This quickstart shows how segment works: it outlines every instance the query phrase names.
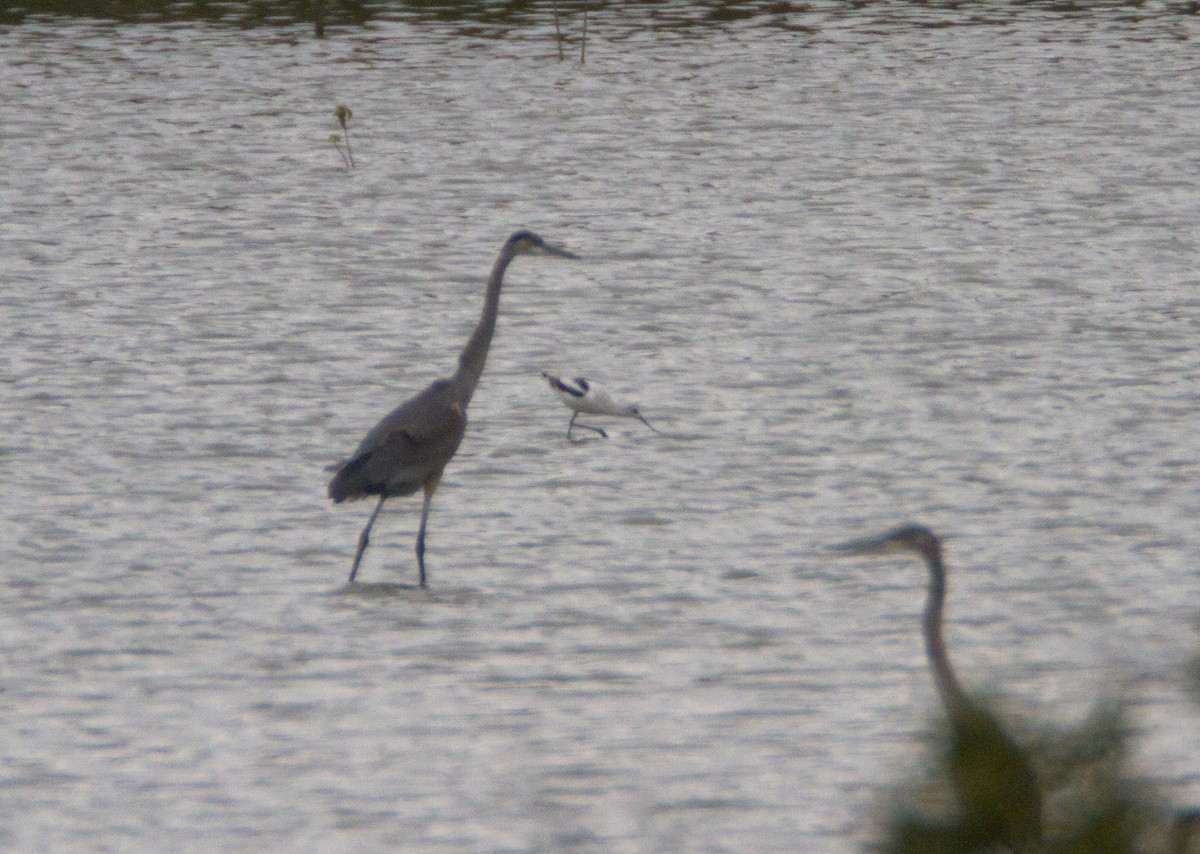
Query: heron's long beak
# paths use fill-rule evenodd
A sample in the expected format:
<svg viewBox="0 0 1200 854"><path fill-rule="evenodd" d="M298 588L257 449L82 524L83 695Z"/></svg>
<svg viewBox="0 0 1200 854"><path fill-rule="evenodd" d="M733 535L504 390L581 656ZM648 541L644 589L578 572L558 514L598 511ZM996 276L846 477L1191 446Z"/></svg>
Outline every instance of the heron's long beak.
<svg viewBox="0 0 1200 854"><path fill-rule="evenodd" d="M551 256L559 257L568 259L579 260L580 256L563 249L547 244L543 244L541 248L544 253Z"/></svg>
<svg viewBox="0 0 1200 854"><path fill-rule="evenodd" d="M661 436L661 431L659 431L655 428L642 416L638 415L638 419L650 429L654 432L659 433Z"/></svg>
<svg viewBox="0 0 1200 854"><path fill-rule="evenodd" d="M831 546L829 550L846 555L872 555L885 554L899 550L903 547L889 535L881 537L872 537L859 539Z"/></svg>

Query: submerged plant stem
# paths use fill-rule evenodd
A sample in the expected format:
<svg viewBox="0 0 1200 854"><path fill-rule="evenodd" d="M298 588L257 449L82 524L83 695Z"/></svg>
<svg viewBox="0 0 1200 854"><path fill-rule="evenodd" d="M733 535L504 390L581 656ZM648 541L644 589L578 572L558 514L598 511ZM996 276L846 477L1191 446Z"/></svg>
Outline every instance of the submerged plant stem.
<svg viewBox="0 0 1200 854"><path fill-rule="evenodd" d="M346 147L344 158L351 169L355 167L349 136L348 121L353 115L352 110L344 105L340 103L335 112L339 124L343 131Z"/></svg>

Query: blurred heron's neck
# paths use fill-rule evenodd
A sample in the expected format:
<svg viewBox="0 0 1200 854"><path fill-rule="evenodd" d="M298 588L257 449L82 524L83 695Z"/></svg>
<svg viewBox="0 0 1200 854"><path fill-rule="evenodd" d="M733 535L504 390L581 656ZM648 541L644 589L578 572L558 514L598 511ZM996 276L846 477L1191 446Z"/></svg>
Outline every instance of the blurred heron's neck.
<svg viewBox="0 0 1200 854"><path fill-rule="evenodd" d="M930 586L924 621L924 626L927 652L937 687L951 717L969 710L971 702L961 687L950 661L943 634L943 622L946 591L946 574L940 553L936 552L926 557L930 573Z"/></svg>
<svg viewBox="0 0 1200 854"><path fill-rule="evenodd" d="M490 276L481 317L471 337L459 357L459 367L453 381L458 388L461 404L465 409L471 398L483 371L495 328L498 313L500 293L506 269L513 257L507 252L502 252L496 261Z"/></svg>

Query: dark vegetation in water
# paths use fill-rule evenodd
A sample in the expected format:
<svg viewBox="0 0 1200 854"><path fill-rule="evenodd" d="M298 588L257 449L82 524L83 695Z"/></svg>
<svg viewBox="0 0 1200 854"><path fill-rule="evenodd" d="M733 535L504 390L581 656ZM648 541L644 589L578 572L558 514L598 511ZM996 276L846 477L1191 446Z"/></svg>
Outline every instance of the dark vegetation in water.
<svg viewBox="0 0 1200 854"><path fill-rule="evenodd" d="M988 703L969 693L956 674L944 635L947 572L940 539L926 527L909 524L877 536L844 543L834 551L849 555L884 555L907 550L922 556L929 570L928 593L922 626L930 672L943 709L944 723L929 787L913 798L907 785L900 788L878 850L891 854L992 854L1001 850L1018 854L1200 854L1200 814L1190 808L1176 813L1166 806L1166 797L1128 771L1127 730L1117 705L1109 703L1082 725L1066 728L1049 725L1036 737L1013 736Z"/></svg>
<svg viewBox="0 0 1200 854"><path fill-rule="evenodd" d="M352 110L340 103L335 111L336 118L343 131L342 135L332 133L330 140L337 150L347 168L356 168L351 147L348 123L353 114ZM345 147L341 146L344 140Z"/></svg>
<svg viewBox="0 0 1200 854"><path fill-rule="evenodd" d="M541 22L553 13L608 12L610 16L632 14L656 27L720 26L748 20L785 29L801 25L806 15L857 15L876 7L883 13L897 5L889 0L351 0L0 0L0 25L11 25L48 16L80 18L117 23L161 23L204 22L246 28L299 25L311 25L319 38L328 28L361 27L377 20L436 21L512 27ZM1125 10L1132 16L1157 17L1174 14L1200 14L1200 0L1172 0L1149 8L1144 0L910 0L905 5L922 11L947 13L963 21L1009 19L1028 10L1059 14L1090 14L1102 11Z"/></svg>
<svg viewBox="0 0 1200 854"><path fill-rule="evenodd" d="M875 849L888 854L964 854L1002 850L1067 854L1198 854L1200 850L1200 815L1190 809L1175 813L1161 792L1129 770L1129 733L1119 711L1110 705L1075 727L1049 729L1020 739L1026 763L1035 769L1041 792L1041 839L997 847L995 838L984 832L996 816L996 806L1009 802L998 792L989 809L967 802L954 809L946 790L970 787L961 777L972 769L989 772L1005 757L981 754L966 768L957 760L963 746L947 727L937 740L936 759L926 784L915 791L907 783L894 789L887 830Z"/></svg>

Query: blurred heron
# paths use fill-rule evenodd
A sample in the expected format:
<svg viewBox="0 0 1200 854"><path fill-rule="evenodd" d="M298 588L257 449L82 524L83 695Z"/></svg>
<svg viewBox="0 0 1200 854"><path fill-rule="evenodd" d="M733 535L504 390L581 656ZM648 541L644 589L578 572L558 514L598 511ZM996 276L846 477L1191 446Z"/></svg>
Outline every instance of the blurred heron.
<svg viewBox="0 0 1200 854"><path fill-rule="evenodd" d="M1041 838L1041 794L1026 752L1006 733L992 713L969 697L962 687L951 664L943 635L943 617L946 592L946 574L940 539L928 528L918 525L906 525L879 536L846 543L834 548L848 555L888 554L909 549L923 557L929 569L930 579L924 619L924 632L927 655L936 685L948 715L951 730L950 763L960 810L960 825L952 832L963 850L992 850L991 846L1002 844L1017 852L1036 850Z"/></svg>
<svg viewBox="0 0 1200 854"><path fill-rule="evenodd" d="M431 501L447 463L451 460L464 434L467 421L466 410L483 371L495 327L504 273L512 260L519 255L548 255L572 259L579 256L550 245L531 231L517 231L505 243L494 264L487 286L482 316L459 357L458 369L452 377L435 381L429 387L389 413L369 431L351 457L329 469L336 472L328 487L328 496L335 502L379 495L378 502L360 536L348 581L354 581L374 523L387 497L410 495L423 488L424 494L416 547L420 587L427 587L424 559L426 527Z"/></svg>

